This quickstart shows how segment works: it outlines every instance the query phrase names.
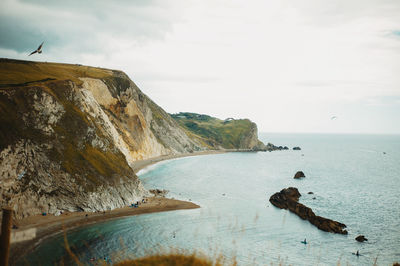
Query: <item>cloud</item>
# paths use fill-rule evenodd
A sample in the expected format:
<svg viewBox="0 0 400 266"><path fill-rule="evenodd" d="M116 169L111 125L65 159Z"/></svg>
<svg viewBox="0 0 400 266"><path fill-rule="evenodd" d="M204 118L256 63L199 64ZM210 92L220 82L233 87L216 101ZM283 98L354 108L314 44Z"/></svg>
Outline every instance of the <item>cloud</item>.
<svg viewBox="0 0 400 266"><path fill-rule="evenodd" d="M120 40L128 40L132 43L144 42L148 40L161 39L172 29L172 23L179 18L178 14L179 9L159 1L118 1L118 5L111 1L97 1L93 3L78 1L30 1L6 0L1 3L0 20L0 48L12 49L18 52L27 52L45 39L48 49L57 49L61 47L69 47L72 52L105 52L108 47L104 45L111 39Z"/></svg>
<svg viewBox="0 0 400 266"><path fill-rule="evenodd" d="M322 131L330 129L317 126L319 122L340 110L347 110L349 117L356 117L366 103L379 103L382 108L388 108L388 99L400 97L400 46L398 30L400 26L400 3L396 0L334 0L330 1L308 0L301 1L291 0L255 0L250 2L239 0L193 0L111 1L101 0L90 4L84 1L4 0L0 3L0 56L24 59L77 63L123 70L136 82L143 91L169 112L192 111L222 117L248 117L256 121L261 130L288 131L292 127L299 131ZM44 40L43 54L28 58L27 54ZM338 129L346 132L351 131L351 122ZM395 110L398 103L394 101L389 105ZM400 132L400 122L396 129Z"/></svg>

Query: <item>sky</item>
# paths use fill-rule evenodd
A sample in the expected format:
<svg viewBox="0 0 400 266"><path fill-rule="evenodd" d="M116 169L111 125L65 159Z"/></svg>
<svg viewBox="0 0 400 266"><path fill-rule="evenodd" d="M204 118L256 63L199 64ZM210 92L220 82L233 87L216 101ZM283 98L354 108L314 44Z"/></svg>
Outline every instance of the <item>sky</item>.
<svg viewBox="0 0 400 266"><path fill-rule="evenodd" d="M250 1L238 0L128 0L114 1L102 0L90 1L0 0L0 57L39 61L47 61L89 65L122 70L138 85L141 90L169 113L192 112L206 114L223 119L230 117L237 118L248 118L257 123L260 132L400 134L400 0L254 0ZM27 56L44 40L43 53Z"/></svg>

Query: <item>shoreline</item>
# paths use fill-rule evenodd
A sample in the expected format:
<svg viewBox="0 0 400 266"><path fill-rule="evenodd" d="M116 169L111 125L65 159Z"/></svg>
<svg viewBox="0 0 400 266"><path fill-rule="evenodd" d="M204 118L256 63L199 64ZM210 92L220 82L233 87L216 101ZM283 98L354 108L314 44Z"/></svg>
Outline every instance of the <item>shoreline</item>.
<svg viewBox="0 0 400 266"><path fill-rule="evenodd" d="M19 258L24 256L35 250L43 242L64 232L72 231L81 228L126 217L129 217L137 215L161 212L200 208L200 206L191 202L161 197L150 197L146 203L140 204L138 208L125 207L103 212L78 212L64 213L59 216L44 216L38 215L29 217L18 221L19 226L17 230L13 229L13 232L23 231L32 228L36 228L36 237L33 239L21 242L11 244L10 255L10 265L15 264Z"/></svg>
<svg viewBox="0 0 400 266"><path fill-rule="evenodd" d="M168 155L164 155L147 159L139 160L134 162L131 166L131 167L135 173L136 174L141 170L149 166L157 163L160 162L173 159L204 155L221 154L229 152L244 152L248 150L207 150L205 151L201 151L190 153L174 154Z"/></svg>
<svg viewBox="0 0 400 266"><path fill-rule="evenodd" d="M15 264L17 260L33 251L40 246L41 243L66 231L69 231L100 223L111 221L115 219L143 214L178 210L193 209L200 208L200 206L192 202L184 201L162 197L150 197L147 202L140 204L138 208L123 207L103 212L70 212L57 216L50 215L46 216L37 215L28 217L14 222L18 225L18 229L12 229L12 232L17 232L29 229L36 228L36 237L32 239L11 244L10 251L10 265ZM136 161L131 167L136 175L141 170L149 166L162 161L179 158L203 155L220 154L230 152L245 152L249 150L207 150L198 152L188 153L167 155Z"/></svg>
<svg viewBox="0 0 400 266"><path fill-rule="evenodd" d="M20 242L11 244L10 251L10 265L15 264L18 259L30 253L40 246L41 243L66 231L74 230L88 226L110 221L121 218L143 214L180 210L201 208L200 206L192 202L154 196L148 199L148 203L140 204L138 208L123 207L103 212L70 212L57 216L50 215L46 216L37 215L28 217L21 220L17 220L18 229L13 229L12 232L22 231L33 228L37 228L36 237L30 240ZM180 158L204 155L221 154L231 152L255 152L257 151L246 149L222 149L220 150L208 150L188 153L165 155L142 160L135 161L131 167L136 175L141 170L149 166L157 163L163 161Z"/></svg>

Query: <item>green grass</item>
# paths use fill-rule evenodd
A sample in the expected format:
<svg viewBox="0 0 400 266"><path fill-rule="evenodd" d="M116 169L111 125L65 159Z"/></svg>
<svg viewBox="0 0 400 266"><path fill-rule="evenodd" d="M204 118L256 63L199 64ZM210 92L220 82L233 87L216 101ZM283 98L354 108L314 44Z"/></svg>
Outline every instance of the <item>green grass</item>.
<svg viewBox="0 0 400 266"><path fill-rule="evenodd" d="M50 63L40 63L29 61L6 59L0 59L0 88L42 84L52 80L70 80L76 82L76 84L82 84L78 77L105 78L112 76L112 70L72 64Z"/></svg>
<svg viewBox="0 0 400 266"><path fill-rule="evenodd" d="M180 126L184 128L189 135L198 139L203 143L212 148L218 148L218 146L228 149L232 149L243 148L243 139L248 136L255 125L254 123L247 119L231 120L222 120L210 116L193 113L179 113L170 115L177 121Z"/></svg>

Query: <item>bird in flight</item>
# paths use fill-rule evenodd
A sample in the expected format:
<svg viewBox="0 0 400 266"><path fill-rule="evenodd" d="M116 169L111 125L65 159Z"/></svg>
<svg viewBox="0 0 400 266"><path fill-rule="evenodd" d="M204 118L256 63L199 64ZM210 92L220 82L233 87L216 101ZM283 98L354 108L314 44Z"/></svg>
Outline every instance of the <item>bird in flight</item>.
<svg viewBox="0 0 400 266"><path fill-rule="evenodd" d="M39 54L42 53L42 47L44 42L42 42L38 48L36 50L29 54L30 57L32 54L39 53Z"/></svg>
<svg viewBox="0 0 400 266"><path fill-rule="evenodd" d="M336 119L338 117L336 116L332 116L331 119L332 120Z"/></svg>

